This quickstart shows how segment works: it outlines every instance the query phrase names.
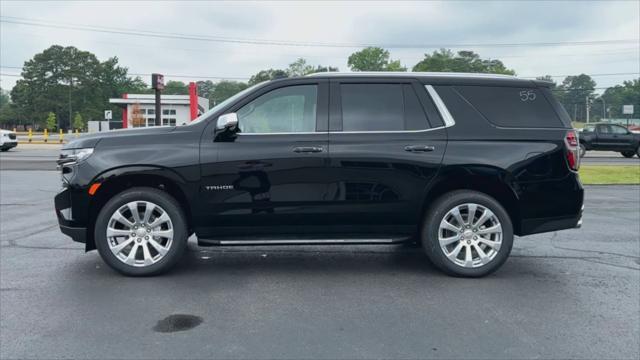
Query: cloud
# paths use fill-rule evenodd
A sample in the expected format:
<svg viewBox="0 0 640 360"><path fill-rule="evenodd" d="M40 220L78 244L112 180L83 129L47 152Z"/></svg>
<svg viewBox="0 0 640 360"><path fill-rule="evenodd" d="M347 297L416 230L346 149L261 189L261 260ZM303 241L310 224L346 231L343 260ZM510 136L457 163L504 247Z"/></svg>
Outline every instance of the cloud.
<svg viewBox="0 0 640 360"><path fill-rule="evenodd" d="M556 42L638 38L640 30L640 2L549 2L543 1L513 2L323 2L17 2L1 1L0 12L3 16L43 19L71 24L91 24L98 26L235 38L334 43L431 44ZM313 64L331 65L347 71L346 58L357 49L303 46L252 45L155 38L48 28L2 23L0 29L0 66L20 66L35 54L54 44L75 46L93 52L102 60L115 56L133 72L238 77L248 77L262 69L285 67L299 57L303 57ZM640 43L608 46L518 47L470 47L482 56L501 59L520 75L639 72ZM410 67L434 48L390 49L393 57ZM599 86L609 86L634 76L595 77ZM3 76L0 83L4 89L13 86L16 78ZM2 68L2 73L15 73L20 70ZM176 78L183 81L198 79Z"/></svg>

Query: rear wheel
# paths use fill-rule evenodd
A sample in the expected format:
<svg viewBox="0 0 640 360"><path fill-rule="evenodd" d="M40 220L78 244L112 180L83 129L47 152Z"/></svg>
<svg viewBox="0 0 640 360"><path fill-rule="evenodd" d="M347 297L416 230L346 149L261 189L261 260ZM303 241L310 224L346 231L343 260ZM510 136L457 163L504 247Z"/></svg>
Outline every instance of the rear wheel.
<svg viewBox="0 0 640 360"><path fill-rule="evenodd" d="M586 148L584 144L580 144L579 147L579 155L581 158L585 156L586 152Z"/></svg>
<svg viewBox="0 0 640 360"><path fill-rule="evenodd" d="M639 158L640 157L640 144L636 150L636 154Z"/></svg>
<svg viewBox="0 0 640 360"><path fill-rule="evenodd" d="M502 206L494 199L482 193L465 190L448 193L435 202L428 213L422 232L422 238L423 246L429 258L438 268L451 275L469 277L480 277L491 273L499 268L506 260L510 254L513 242L513 230L510 218Z"/></svg>
<svg viewBox="0 0 640 360"><path fill-rule="evenodd" d="M98 251L105 262L114 269L126 275L133 276L146 276L159 274L170 269L180 258L185 250L188 236L187 232L186 219L181 208L175 199L164 192L154 188L139 187L127 190L113 197L101 210L97 218L94 231L95 240Z"/></svg>
<svg viewBox="0 0 640 360"><path fill-rule="evenodd" d="M629 158L633 157L636 153L633 151L624 151L620 153L624 156L624 157Z"/></svg>

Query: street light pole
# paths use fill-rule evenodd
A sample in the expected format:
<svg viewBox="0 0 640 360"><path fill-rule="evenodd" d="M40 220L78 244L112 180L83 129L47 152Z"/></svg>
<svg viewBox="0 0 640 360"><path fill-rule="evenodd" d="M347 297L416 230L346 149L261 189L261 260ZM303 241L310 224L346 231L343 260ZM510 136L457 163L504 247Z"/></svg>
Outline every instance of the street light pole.
<svg viewBox="0 0 640 360"><path fill-rule="evenodd" d="M604 98L600 97L600 101L601 100L603 104L603 108L602 113L603 111L603 119L602 117L603 121L606 117L606 104Z"/></svg>

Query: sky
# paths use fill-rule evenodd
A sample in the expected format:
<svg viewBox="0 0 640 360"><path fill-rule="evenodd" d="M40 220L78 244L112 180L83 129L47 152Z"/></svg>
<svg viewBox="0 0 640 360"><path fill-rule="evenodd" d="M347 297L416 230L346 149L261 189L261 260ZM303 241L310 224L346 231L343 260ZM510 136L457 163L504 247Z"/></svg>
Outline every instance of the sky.
<svg viewBox="0 0 640 360"><path fill-rule="evenodd" d="M262 69L284 68L301 56L313 65L335 66L348 72L347 57L366 45L379 45L389 49L392 59L400 59L402 64L410 68L427 54L441 47L450 47L454 50L474 50L483 58L499 59L523 78L550 74L560 83L565 75L592 74L599 87L612 86L640 76L640 0L622 1L454 1L398 2L394 1L360 2L247 2L92 1L36 2L1 0L0 6L0 86L5 90L13 87L25 61L52 45L73 46L93 53L102 61L117 55L120 64L136 74L163 73L166 81L217 80L221 78L245 80ZM158 33L153 36L132 35L143 31ZM530 45L533 43L556 43L552 46ZM107 31L86 31L87 26ZM151 75L141 75L148 84Z"/></svg>

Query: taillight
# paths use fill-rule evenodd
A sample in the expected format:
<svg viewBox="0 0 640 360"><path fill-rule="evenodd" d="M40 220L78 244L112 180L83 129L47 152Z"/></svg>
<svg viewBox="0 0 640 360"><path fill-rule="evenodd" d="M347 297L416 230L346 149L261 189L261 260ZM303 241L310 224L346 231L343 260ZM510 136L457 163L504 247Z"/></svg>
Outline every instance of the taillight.
<svg viewBox="0 0 640 360"><path fill-rule="evenodd" d="M565 145L567 149L566 155L569 168L574 171L578 171L580 163L579 152L579 144L578 135L575 130L571 130L566 133L565 140Z"/></svg>

